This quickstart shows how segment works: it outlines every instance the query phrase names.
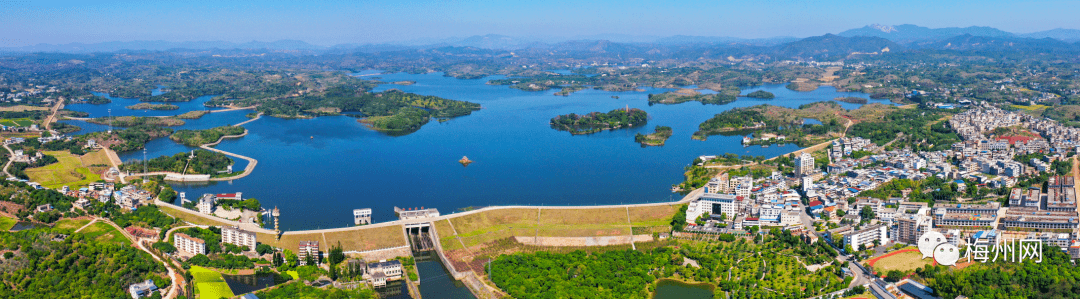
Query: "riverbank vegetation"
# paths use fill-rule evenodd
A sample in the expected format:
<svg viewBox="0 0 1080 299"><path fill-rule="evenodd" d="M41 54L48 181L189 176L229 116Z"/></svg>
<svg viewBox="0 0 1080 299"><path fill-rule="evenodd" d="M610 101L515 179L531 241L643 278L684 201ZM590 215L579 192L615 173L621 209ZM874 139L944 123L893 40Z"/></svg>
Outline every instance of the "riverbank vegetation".
<svg viewBox="0 0 1080 299"><path fill-rule="evenodd" d="M243 134L246 130L245 128L237 126L222 126L213 128L201 130L179 130L169 136L170 140L189 146L196 147L205 144L216 142L224 136L231 136Z"/></svg>
<svg viewBox="0 0 1080 299"><path fill-rule="evenodd" d="M193 151L195 157L191 157L192 153L188 152L183 152L175 154L171 156L162 156L150 159L144 163L148 172L172 172L190 174L214 174L225 171L228 166L234 163L227 155L217 152L198 149ZM119 167L123 171L129 171L135 173L142 173L144 168L143 161L135 160L129 160Z"/></svg>
<svg viewBox="0 0 1080 299"><path fill-rule="evenodd" d="M635 136L635 142L640 143L642 147L651 146L663 146L668 138L672 136L673 132L672 127L662 126L656 126L654 133L646 134L637 133Z"/></svg>
<svg viewBox="0 0 1080 299"><path fill-rule="evenodd" d="M684 168L684 181L677 185L673 185L673 189L677 190L680 194L685 195L694 190L702 187L711 179L721 172L717 169L709 168L699 164L705 162L698 158L690 165Z"/></svg>
<svg viewBox="0 0 1080 299"><path fill-rule="evenodd" d="M607 113L594 112L584 115L570 114L564 115L560 115L551 119L550 124L552 128L562 131L567 131L574 135L595 133L605 130L609 130L644 125L647 121L648 116L646 112L639 109L634 108L632 109L619 109L613 110Z"/></svg>
<svg viewBox="0 0 1080 299"><path fill-rule="evenodd" d="M838 97L833 99L836 101L844 102L848 103L863 104L867 104L868 100L864 98L858 97Z"/></svg>
<svg viewBox="0 0 1080 299"><path fill-rule="evenodd" d="M141 103L124 107L131 110L178 110L180 106L168 104L159 104Z"/></svg>

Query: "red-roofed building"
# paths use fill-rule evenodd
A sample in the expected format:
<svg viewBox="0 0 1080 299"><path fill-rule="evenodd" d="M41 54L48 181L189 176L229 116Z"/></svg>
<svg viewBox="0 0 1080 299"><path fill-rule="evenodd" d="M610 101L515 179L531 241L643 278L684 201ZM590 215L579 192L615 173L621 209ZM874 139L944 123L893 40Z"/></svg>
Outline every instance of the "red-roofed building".
<svg viewBox="0 0 1080 299"><path fill-rule="evenodd" d="M217 199L241 200L242 200L242 194L241 192L237 192L235 193L228 193L216 194Z"/></svg>

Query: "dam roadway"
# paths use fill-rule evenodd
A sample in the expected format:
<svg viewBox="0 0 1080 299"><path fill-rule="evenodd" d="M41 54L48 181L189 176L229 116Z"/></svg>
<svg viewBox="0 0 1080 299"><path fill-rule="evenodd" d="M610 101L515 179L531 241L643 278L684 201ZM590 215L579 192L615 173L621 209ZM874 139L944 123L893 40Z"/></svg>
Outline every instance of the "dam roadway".
<svg viewBox="0 0 1080 299"><path fill-rule="evenodd" d="M455 218L483 212L506 209L599 209L645 207L684 204L689 202L704 193L704 189L700 188L691 192L678 201L668 202L615 205L581 206L532 206L522 205L486 207L474 210L426 218L389 221L360 226L355 226L326 229L286 231L281 235L300 235L355 231L393 226L426 223ZM239 226L257 233L275 234L274 230L254 226L249 224L243 225L238 222L199 213L173 204L155 200L155 204L169 206L184 213L231 226Z"/></svg>

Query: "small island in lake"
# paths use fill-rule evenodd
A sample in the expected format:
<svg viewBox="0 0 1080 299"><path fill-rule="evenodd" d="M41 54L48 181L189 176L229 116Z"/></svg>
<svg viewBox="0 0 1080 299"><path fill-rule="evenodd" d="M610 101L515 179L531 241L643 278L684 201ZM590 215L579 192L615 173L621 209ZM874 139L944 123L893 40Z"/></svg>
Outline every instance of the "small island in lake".
<svg viewBox="0 0 1080 299"><path fill-rule="evenodd" d="M776 97L773 93L762 90L757 90L746 95L746 97L764 99L773 99Z"/></svg>
<svg viewBox="0 0 1080 299"><path fill-rule="evenodd" d="M795 91L806 92L813 91L817 89L818 85L813 83L807 82L793 82L785 86L789 89Z"/></svg>
<svg viewBox="0 0 1080 299"><path fill-rule="evenodd" d="M848 103L863 104L867 104L868 100L864 98L856 97L838 97L833 99L836 101L844 102Z"/></svg>
<svg viewBox="0 0 1080 299"><path fill-rule="evenodd" d="M678 104L693 101L701 102L703 104L724 105L735 101L739 93L739 89L724 89L717 93L713 94L702 94L694 90L683 90L672 92L667 92L659 94L648 94L648 101L649 105L658 104Z"/></svg>
<svg viewBox="0 0 1080 299"><path fill-rule="evenodd" d="M654 133L649 134L645 134L637 133L635 136L635 142L640 143L642 147L651 146L663 146L668 138L672 135L672 128L665 126L656 126Z"/></svg>
<svg viewBox="0 0 1080 299"><path fill-rule="evenodd" d="M136 110L178 110L180 106L168 104L159 104L143 103L139 103L134 105L126 106L127 109Z"/></svg>
<svg viewBox="0 0 1080 299"><path fill-rule="evenodd" d="M551 119L550 124L552 128L562 131L567 131L574 135L595 133L601 131L644 125L647 121L648 116L646 112L642 110L633 108L611 110L609 113L594 112L584 115L570 114L558 116Z"/></svg>

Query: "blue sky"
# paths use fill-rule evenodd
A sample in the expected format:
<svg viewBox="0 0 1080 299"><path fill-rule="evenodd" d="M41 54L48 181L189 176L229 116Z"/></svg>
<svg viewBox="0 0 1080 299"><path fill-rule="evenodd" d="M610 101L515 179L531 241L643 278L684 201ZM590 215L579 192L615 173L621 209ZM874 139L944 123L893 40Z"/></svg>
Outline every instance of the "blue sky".
<svg viewBox="0 0 1080 299"><path fill-rule="evenodd" d="M837 32L870 24L913 24L935 28L942 27L990 26L1012 32L1023 33L1059 28L1080 29L1080 1L922 1L791 1L787 0L743 1L443 1L232 1L34 1L0 0L0 47L53 43L149 40L188 41L220 40L238 42L257 40L297 39L320 45L347 43L377 43L490 34L532 37L567 37L609 34L656 36L684 35L723 36L750 38L785 36L805 37Z"/></svg>

